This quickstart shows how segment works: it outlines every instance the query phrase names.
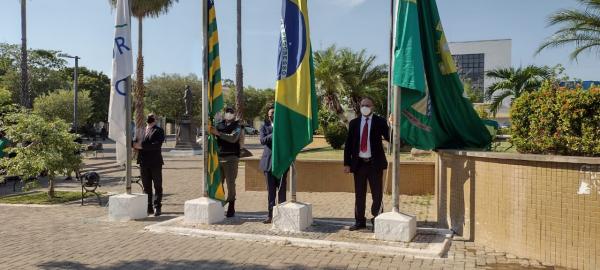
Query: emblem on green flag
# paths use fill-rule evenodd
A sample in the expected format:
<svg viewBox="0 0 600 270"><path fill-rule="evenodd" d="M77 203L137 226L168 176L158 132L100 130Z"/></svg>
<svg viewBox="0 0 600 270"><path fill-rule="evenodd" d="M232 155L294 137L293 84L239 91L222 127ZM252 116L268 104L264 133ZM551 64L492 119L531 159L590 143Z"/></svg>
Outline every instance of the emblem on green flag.
<svg viewBox="0 0 600 270"><path fill-rule="evenodd" d="M393 72L393 85L400 88L401 98L401 137L410 144L421 149L456 148L487 148L491 141L491 136L484 124L475 111L470 101L465 97L464 89L451 54L439 15L435 0L402 0L398 2L395 37Z"/></svg>

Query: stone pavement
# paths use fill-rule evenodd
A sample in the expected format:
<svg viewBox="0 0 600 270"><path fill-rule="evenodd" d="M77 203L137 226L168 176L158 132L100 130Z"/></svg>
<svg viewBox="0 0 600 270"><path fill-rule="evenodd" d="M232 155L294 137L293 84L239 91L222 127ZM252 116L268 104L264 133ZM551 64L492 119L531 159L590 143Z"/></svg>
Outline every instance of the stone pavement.
<svg viewBox="0 0 600 270"><path fill-rule="evenodd" d="M91 202L85 206L79 206L76 202L56 207L21 207L0 205L0 269L555 269L549 266L542 266L538 262L487 249L459 239L454 240L446 259L420 259L409 256L384 256L364 253L305 248L263 243L215 239L145 232L144 227L182 215L184 200L200 197L201 160L197 157L167 159L164 169L164 216L158 218L150 217L144 220L121 223L111 223L106 220L107 209ZM353 216L353 193L298 193L298 200L312 203L315 218L351 221ZM110 144L103 157L86 160L86 170L96 170L102 175L103 192L122 192L125 184L120 181L123 171L113 165ZM264 214L266 206L266 192L243 192L243 172L239 177L237 189L239 212L251 215ZM432 209L431 198L402 196L402 210L417 215L421 225L431 225L435 214ZM60 189L77 189L76 183L60 182ZM390 204L388 196L385 201L388 210ZM142 191L134 186L134 191Z"/></svg>

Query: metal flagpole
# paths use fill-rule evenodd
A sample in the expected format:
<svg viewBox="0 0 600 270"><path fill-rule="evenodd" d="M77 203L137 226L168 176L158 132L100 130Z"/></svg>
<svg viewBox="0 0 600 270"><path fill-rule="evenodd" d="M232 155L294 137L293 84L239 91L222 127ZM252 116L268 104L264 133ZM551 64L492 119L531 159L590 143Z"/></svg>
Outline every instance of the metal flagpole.
<svg viewBox="0 0 600 270"><path fill-rule="evenodd" d="M391 86L394 98L393 99L393 127L392 132L393 136L392 141L393 144L392 149L393 154L392 189L393 212L399 213L399 193L400 171L400 159L401 129L400 125L401 121L401 87ZM390 37L392 50L395 42L393 37L395 28L394 19L398 5L394 9L394 1L392 0L392 18L391 33ZM393 63L393 51L390 51L390 67ZM393 71L392 67L389 71Z"/></svg>
<svg viewBox="0 0 600 270"><path fill-rule="evenodd" d="M394 0L390 0L391 5L390 10L391 15L390 22L390 27L389 50L389 57L388 78L387 101L387 118L388 120L392 112L392 88L393 90L392 81L392 73L394 42L393 43L394 29ZM388 153L392 153L392 147L388 147ZM391 128L390 131L391 134Z"/></svg>
<svg viewBox="0 0 600 270"><path fill-rule="evenodd" d="M125 117L126 121L125 133L126 137L126 194L132 194L131 190L132 170L131 166L132 154L132 131L131 124L132 112L132 108L131 89L132 91L131 75L126 78L126 90L125 101L126 113ZM131 21L131 7L132 6L128 5L129 10L128 11L128 23L132 22ZM131 32L129 31L129 37ZM128 27L130 28L130 24Z"/></svg>
<svg viewBox="0 0 600 270"><path fill-rule="evenodd" d="M132 115L131 100L131 76L129 76L126 81L126 91L125 100L126 112L125 119L127 119L125 128L126 134L126 193L131 195L131 184L132 170L131 166L132 152L132 138L131 119Z"/></svg>
<svg viewBox="0 0 600 270"><path fill-rule="evenodd" d="M77 115L78 113L78 61L81 57L75 56L74 59L75 59L74 80L74 101L73 120L73 124L74 132L77 133L78 127Z"/></svg>
<svg viewBox="0 0 600 270"><path fill-rule="evenodd" d="M202 101L202 133L203 171L203 180L202 191L203 197L208 197L208 190L207 186L208 182L208 134L208 91L209 83L208 60L208 0L202 0L202 14L203 22L202 20L203 42L203 78Z"/></svg>
<svg viewBox="0 0 600 270"><path fill-rule="evenodd" d="M291 202L294 203L297 201L296 192L296 174L295 161L291 163L290 170L290 186ZM284 180L283 178L282 181Z"/></svg>

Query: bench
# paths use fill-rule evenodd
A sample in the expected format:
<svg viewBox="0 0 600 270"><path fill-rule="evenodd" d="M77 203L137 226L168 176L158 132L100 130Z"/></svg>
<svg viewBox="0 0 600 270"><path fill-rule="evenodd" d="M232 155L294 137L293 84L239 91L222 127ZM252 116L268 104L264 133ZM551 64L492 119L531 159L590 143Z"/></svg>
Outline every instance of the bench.
<svg viewBox="0 0 600 270"><path fill-rule="evenodd" d="M100 188L100 176L95 172L88 172L80 175L77 171L76 176L80 181L81 187L81 205L84 206L84 198L87 193L93 193L97 198L99 206L102 206L102 202L100 196L100 194L96 191L99 186Z"/></svg>

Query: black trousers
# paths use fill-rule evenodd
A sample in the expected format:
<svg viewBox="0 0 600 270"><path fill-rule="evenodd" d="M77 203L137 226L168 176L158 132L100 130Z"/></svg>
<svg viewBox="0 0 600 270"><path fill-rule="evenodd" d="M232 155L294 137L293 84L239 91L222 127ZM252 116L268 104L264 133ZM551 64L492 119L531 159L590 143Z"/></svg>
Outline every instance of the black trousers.
<svg viewBox="0 0 600 270"><path fill-rule="evenodd" d="M151 209L154 202L154 207L160 208L162 204L163 191L162 184L162 165L157 166L140 166L140 173L144 191L144 193L148 195L148 209ZM153 192L152 186L153 184L156 195L153 203Z"/></svg>
<svg viewBox="0 0 600 270"><path fill-rule="evenodd" d="M382 195L383 197L382 182L383 170L374 167L372 162L365 162L361 160L359 167L354 173L355 199L355 219L357 225L366 225L365 211L367 187L368 182L371 192L372 200L371 212L374 218L383 211L382 206Z"/></svg>
<svg viewBox="0 0 600 270"><path fill-rule="evenodd" d="M268 198L268 217L272 219L273 211L273 207L275 206L276 196L278 200L278 203L282 203L286 201L287 174L288 172L284 173L281 181L269 172L265 172L266 182L267 182Z"/></svg>

